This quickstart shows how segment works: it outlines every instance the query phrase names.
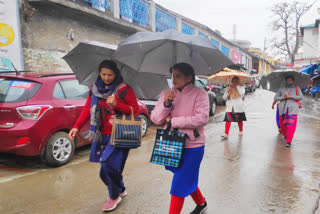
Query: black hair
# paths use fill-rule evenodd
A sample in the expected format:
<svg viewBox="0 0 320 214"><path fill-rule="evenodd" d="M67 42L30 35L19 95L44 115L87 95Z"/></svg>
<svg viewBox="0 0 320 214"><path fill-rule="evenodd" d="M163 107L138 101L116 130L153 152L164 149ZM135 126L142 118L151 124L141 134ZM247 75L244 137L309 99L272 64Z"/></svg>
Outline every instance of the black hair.
<svg viewBox="0 0 320 214"><path fill-rule="evenodd" d="M119 69L117 66L117 65L114 61L110 60L105 60L101 62L99 66L99 71L100 73L102 68L106 68L112 70L115 75L115 80L113 81L116 81L120 79L122 77Z"/></svg>
<svg viewBox="0 0 320 214"><path fill-rule="evenodd" d="M234 76L232 79L232 81L235 80L237 81L240 80L238 76Z"/></svg>
<svg viewBox="0 0 320 214"><path fill-rule="evenodd" d="M294 82L295 79L293 75L289 75L285 77L286 81L288 79L292 79Z"/></svg>
<svg viewBox="0 0 320 214"><path fill-rule="evenodd" d="M173 71L174 70L178 70L180 72L186 77L192 76L192 84L196 83L195 82L195 72L193 68L190 64L186 63L178 63L174 65L170 68L170 72L172 75Z"/></svg>

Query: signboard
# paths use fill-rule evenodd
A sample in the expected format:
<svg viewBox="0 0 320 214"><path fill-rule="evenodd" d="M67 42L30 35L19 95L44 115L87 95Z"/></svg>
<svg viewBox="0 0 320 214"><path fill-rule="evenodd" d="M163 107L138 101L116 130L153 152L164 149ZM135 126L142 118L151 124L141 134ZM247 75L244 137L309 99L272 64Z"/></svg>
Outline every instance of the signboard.
<svg viewBox="0 0 320 214"><path fill-rule="evenodd" d="M19 20L19 9L18 0L0 0L0 72L12 71L19 70L24 70L23 61L22 49L21 44L20 25Z"/></svg>
<svg viewBox="0 0 320 214"><path fill-rule="evenodd" d="M233 48L231 52L232 56L232 58L231 56L233 63L237 64L241 64L242 59L242 55L238 50L234 49Z"/></svg>

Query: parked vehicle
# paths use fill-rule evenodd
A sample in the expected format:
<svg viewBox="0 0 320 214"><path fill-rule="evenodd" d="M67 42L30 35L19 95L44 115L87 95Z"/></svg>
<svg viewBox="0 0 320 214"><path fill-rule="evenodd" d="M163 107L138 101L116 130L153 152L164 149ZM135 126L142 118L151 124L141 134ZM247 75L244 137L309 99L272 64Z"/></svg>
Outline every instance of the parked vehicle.
<svg viewBox="0 0 320 214"><path fill-rule="evenodd" d="M213 116L215 114L216 110L217 101L216 94L210 90L210 88L206 86L204 82L197 77L196 78L195 86L202 88L208 92L209 99L210 105L209 116ZM157 103L157 100L141 100L142 103L146 105L149 111L150 114L152 111ZM173 84L172 85L172 80L170 76L168 76L167 79L169 88L172 88Z"/></svg>
<svg viewBox="0 0 320 214"><path fill-rule="evenodd" d="M42 74L34 72L24 72L24 75L14 74L0 74L0 135L1 141L0 148L0 152L5 152L23 156L36 156L40 155L41 159L50 166L61 166L71 161L75 148L91 143L83 137L87 135L89 128L89 122L79 131L79 135L73 140L69 139L68 133L78 118L81 111L87 99L89 90L87 86L79 85L74 74ZM143 123L143 134L147 133L149 114L145 105L139 101L140 110Z"/></svg>
<svg viewBox="0 0 320 214"><path fill-rule="evenodd" d="M260 83L261 78L260 75L252 75L252 76L255 80L255 88L259 88L261 84Z"/></svg>
<svg viewBox="0 0 320 214"><path fill-rule="evenodd" d="M198 78L210 89L210 91L214 92L216 96L217 103L219 106L219 104L223 105L225 104L225 100L223 99L223 95L226 89L226 87L222 85L218 84L212 84L208 81L208 77L199 76Z"/></svg>
<svg viewBox="0 0 320 214"><path fill-rule="evenodd" d="M251 82L245 84L245 88L246 92L253 92L257 89L256 88L255 78L251 76L250 79L251 77Z"/></svg>
<svg viewBox="0 0 320 214"><path fill-rule="evenodd" d="M205 82L201 79L196 77L195 85L198 87L203 89L207 91L208 92L209 100L209 116L214 116L214 115L216 111L217 101L216 94L210 90L211 89L207 86L206 86Z"/></svg>

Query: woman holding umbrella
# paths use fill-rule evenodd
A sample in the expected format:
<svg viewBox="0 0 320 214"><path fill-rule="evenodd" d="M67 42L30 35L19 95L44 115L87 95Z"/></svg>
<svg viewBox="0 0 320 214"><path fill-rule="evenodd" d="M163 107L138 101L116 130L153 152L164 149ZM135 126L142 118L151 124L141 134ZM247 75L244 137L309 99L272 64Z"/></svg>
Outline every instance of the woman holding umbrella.
<svg viewBox="0 0 320 214"><path fill-rule="evenodd" d="M246 116L244 112L243 103L243 97L245 94L245 89L242 85L241 87L240 79L238 76L234 76L232 79L230 88L225 92L223 97L226 102L226 112L224 121L226 122L225 125L225 133L222 137L225 139L227 139L229 135L229 131L231 126L231 122L237 122L239 127L239 136L243 136L243 121L246 121Z"/></svg>
<svg viewBox="0 0 320 214"><path fill-rule="evenodd" d="M90 130L89 139L93 141L90 153L90 162L101 162L100 177L101 179L108 188L109 192L109 197L103 207L103 211L111 211L115 209L120 202L122 197L127 195L123 181L122 173L129 153L129 149L122 149L116 148L110 145L110 137L112 130L112 118L117 113L131 114L131 108L135 114L139 114L139 109L136 97L132 89L124 82L119 70L114 62L109 60L104 60L99 67L99 75L90 92L85 105L73 129L69 132L69 137L73 139L77 135L78 131L90 117Z"/></svg>
<svg viewBox="0 0 320 214"><path fill-rule="evenodd" d="M277 101L280 101L279 107L280 121L280 129L283 136L285 137L286 141L286 146L290 148L295 133L297 122L297 116L299 108L301 108L301 103L300 103L303 98L303 96L300 87L294 84L295 79L293 75L289 75L285 77L286 81L286 86L279 89L274 99Z"/></svg>
<svg viewBox="0 0 320 214"><path fill-rule="evenodd" d="M198 186L199 170L204 153L205 138L204 127L207 123L209 118L208 114L209 108L209 102L207 92L199 88L194 85L195 79L195 71L188 63L177 63L170 69L173 74L173 81L174 89L168 89L162 92L156 106L151 114L151 120L156 124L160 125L166 122L171 122L171 127L180 129L178 130L185 133L190 137L186 141L183 158L180 168L169 167L165 167L174 173L171 189L171 200L169 214L180 214L184 203L185 197L191 195L197 206L190 214L199 214L204 212L207 208L207 204Z"/></svg>
<svg viewBox="0 0 320 214"><path fill-rule="evenodd" d="M231 126L231 122L237 122L239 127L239 135L241 136L243 133L243 121L246 121L246 116L244 112L243 103L244 103L243 98L245 94L245 89L242 84L252 81L246 73L226 68L220 72L208 78L208 80L215 84L221 84L230 86L228 90L224 92L223 98L226 102L226 112L224 122L225 120L225 133L222 137L223 139L227 139L229 135L229 131Z"/></svg>

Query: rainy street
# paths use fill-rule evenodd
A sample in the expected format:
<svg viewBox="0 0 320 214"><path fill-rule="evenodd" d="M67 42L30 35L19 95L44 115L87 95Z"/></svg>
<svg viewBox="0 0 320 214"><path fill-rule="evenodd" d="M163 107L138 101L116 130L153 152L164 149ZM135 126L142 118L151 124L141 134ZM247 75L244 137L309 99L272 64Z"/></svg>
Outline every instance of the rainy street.
<svg viewBox="0 0 320 214"><path fill-rule="evenodd" d="M279 135L275 122L275 112L271 108L274 93L259 89L254 93L246 96L246 111L248 120L244 127L244 136L239 138L236 124L232 126L229 140L220 140L224 130L224 107L219 107L215 116L211 118L206 128L206 149L204 159L201 166L199 185L208 203L208 214L219 213L227 214L240 213L289 213L304 214L319 213L320 186L320 108L319 101L306 97L303 104L304 108L299 114L297 131L291 148L286 148L284 139ZM31 158L27 160L12 156L2 156L0 162L0 213L7 214L29 213L36 214L69 214L85 214L102 213L101 208L107 197L106 188L99 178L99 164L88 163L89 146L77 150L75 157L71 163L59 168L48 168L40 163L38 159ZM127 188L128 194L114 213L133 214L150 213L161 214L168 213L170 198L169 190L172 174L160 166L149 163L156 128L152 126L144 140L141 148L131 151L124 172L124 178ZM192 199L187 197L182 213L190 213L194 206Z"/></svg>

